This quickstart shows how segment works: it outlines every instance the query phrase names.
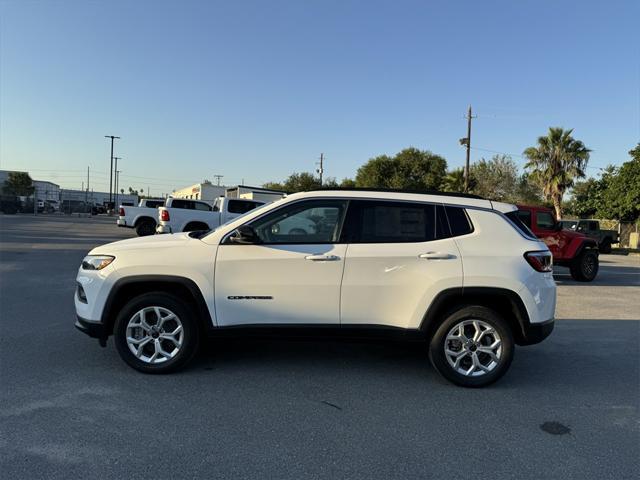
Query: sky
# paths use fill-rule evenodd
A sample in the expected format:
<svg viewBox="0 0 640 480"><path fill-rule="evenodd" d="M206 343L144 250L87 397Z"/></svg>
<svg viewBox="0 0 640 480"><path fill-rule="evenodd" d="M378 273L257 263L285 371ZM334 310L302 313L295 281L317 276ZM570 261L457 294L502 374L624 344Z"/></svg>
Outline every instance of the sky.
<svg viewBox="0 0 640 480"><path fill-rule="evenodd" d="M520 154L551 126L570 128L592 151L588 173L595 176L601 167L629 160L627 153L640 139L640 1L612 1L330 1L62 1L0 0L0 169L28 170L35 179L55 181L65 188L80 188L90 166L92 189L108 191L109 141L103 135L117 135L114 154L120 157L121 185L160 194L221 174L224 184L260 185L266 181L281 180L293 172L314 171L321 152L325 157L325 177L354 177L358 167L372 157L412 146L445 156L450 168L462 167L466 155L458 140L466 135L466 108L473 105L472 162L497 152L510 153L520 167L525 161Z"/></svg>

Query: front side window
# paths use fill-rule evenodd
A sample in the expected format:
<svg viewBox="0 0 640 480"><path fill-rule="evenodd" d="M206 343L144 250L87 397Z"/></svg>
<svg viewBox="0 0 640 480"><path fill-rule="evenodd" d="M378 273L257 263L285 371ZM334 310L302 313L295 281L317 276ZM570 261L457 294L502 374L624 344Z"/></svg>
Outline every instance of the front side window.
<svg viewBox="0 0 640 480"><path fill-rule="evenodd" d="M538 212L536 222L538 228L546 230L552 230L556 224L554 217L548 212Z"/></svg>
<svg viewBox="0 0 640 480"><path fill-rule="evenodd" d="M312 244L335 243L339 239L342 220L345 214L347 202L342 200L314 200L298 203L284 207L264 217L250 223L263 243L268 244Z"/></svg>
<svg viewBox="0 0 640 480"><path fill-rule="evenodd" d="M422 242L434 240L444 236L435 234L439 223L436 217L436 210L435 205L404 202L380 201L355 201L351 203L349 216L345 223L345 231L344 240L349 243L395 243Z"/></svg>

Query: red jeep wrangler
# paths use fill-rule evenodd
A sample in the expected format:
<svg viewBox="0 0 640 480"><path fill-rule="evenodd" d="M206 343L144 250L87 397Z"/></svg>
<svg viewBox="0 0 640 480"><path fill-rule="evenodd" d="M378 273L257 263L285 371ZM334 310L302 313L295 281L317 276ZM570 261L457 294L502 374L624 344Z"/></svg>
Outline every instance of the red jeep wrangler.
<svg viewBox="0 0 640 480"><path fill-rule="evenodd" d="M589 282L595 279L599 268L598 247L597 242L583 234L569 230L563 230L561 223L556 220L552 210L544 207L530 206L518 206L518 217L536 236L544 241L553 255L553 261L555 265L568 267L573 278L578 281Z"/></svg>

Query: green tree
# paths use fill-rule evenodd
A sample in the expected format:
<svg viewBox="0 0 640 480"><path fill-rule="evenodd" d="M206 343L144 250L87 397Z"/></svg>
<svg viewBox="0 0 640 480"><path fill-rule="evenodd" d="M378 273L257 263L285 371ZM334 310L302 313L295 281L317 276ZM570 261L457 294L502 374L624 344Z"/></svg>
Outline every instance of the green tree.
<svg viewBox="0 0 640 480"><path fill-rule="evenodd" d="M540 205L543 201L541 194L542 190L538 184L533 180L529 174L524 173L517 179L516 196L516 200L513 202L525 205Z"/></svg>
<svg viewBox="0 0 640 480"><path fill-rule="evenodd" d="M598 216L602 218L610 218L622 220L637 220L640 216L640 144L630 151L631 160L622 164L622 166L611 173L607 180L607 186L602 195L602 203L597 212Z"/></svg>
<svg viewBox="0 0 640 480"><path fill-rule="evenodd" d="M392 157L384 155L373 158L358 169L355 180L358 187L384 188L418 190L436 190L440 189L446 174L447 163L445 159L428 151L422 151L412 147L403 150Z"/></svg>
<svg viewBox="0 0 640 480"><path fill-rule="evenodd" d="M557 218L562 218L562 199L566 190L572 187L576 179L585 177L584 169L588 162L590 150L580 141L572 137L572 129L567 130L557 127L551 127L547 135L538 138L536 146L529 147L523 152L528 161L525 167L530 173L532 179L542 185L544 196L553 203Z"/></svg>
<svg viewBox="0 0 640 480"><path fill-rule="evenodd" d="M9 172L7 179L4 184L2 190L6 195L23 196L29 196L33 194L35 189L33 182L28 173L24 172Z"/></svg>
<svg viewBox="0 0 640 480"><path fill-rule="evenodd" d="M356 187L356 183L354 179L348 178L343 178L339 186L342 188L354 188Z"/></svg>
<svg viewBox="0 0 640 480"><path fill-rule="evenodd" d="M499 155L495 155L488 161L483 158L470 166L471 176L475 182L474 186L470 190L474 193L488 199L507 202L517 202L518 172L518 168L509 155Z"/></svg>
<svg viewBox="0 0 640 480"><path fill-rule="evenodd" d="M462 192L464 189L464 168L457 168L448 172L443 181L442 187L444 191L449 192ZM472 175L469 180L470 188L472 188L475 183Z"/></svg>
<svg viewBox="0 0 640 480"><path fill-rule="evenodd" d="M310 173L305 172L299 173L294 172L283 182L268 182L262 185L264 188L268 188L276 190L281 190L289 193L293 193L303 191L315 190L321 188L319 178ZM326 181L335 183L335 179L329 178Z"/></svg>

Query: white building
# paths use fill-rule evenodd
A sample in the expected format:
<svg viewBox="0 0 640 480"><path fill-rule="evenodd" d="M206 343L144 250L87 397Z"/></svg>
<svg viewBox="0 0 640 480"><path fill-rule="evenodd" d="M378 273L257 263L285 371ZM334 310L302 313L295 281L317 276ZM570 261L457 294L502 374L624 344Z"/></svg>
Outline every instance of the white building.
<svg viewBox="0 0 640 480"><path fill-rule="evenodd" d="M176 198L195 199L208 201L212 201L221 196L225 195L226 186L215 186L209 182L204 182L185 187L180 189L174 190L171 195L172 197Z"/></svg>
<svg viewBox="0 0 640 480"><path fill-rule="evenodd" d="M109 192L98 192L78 190L71 190L63 189L60 194L60 200L62 203L66 201L77 202L85 202L92 204L103 205L109 202ZM117 200L118 205L125 203L136 205L138 204L138 195L122 194L118 193ZM115 194L112 194L112 198L115 202Z"/></svg>
<svg viewBox="0 0 640 480"><path fill-rule="evenodd" d="M260 187L256 187L241 185L237 185L239 186L227 188L224 196L231 198L240 198L260 201L268 203L268 202L272 202L284 197L286 193L281 191L273 190Z"/></svg>
<svg viewBox="0 0 640 480"><path fill-rule="evenodd" d="M49 200L58 202L60 199L60 193L61 191L60 186L52 182L46 181L37 180L33 180L33 185L35 189L37 199L46 201Z"/></svg>

